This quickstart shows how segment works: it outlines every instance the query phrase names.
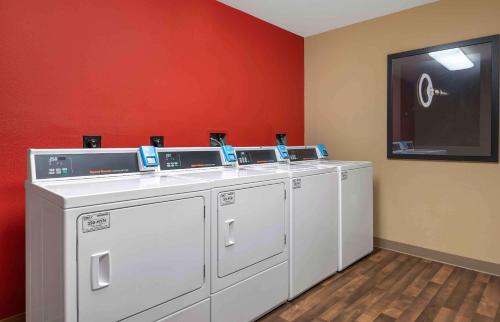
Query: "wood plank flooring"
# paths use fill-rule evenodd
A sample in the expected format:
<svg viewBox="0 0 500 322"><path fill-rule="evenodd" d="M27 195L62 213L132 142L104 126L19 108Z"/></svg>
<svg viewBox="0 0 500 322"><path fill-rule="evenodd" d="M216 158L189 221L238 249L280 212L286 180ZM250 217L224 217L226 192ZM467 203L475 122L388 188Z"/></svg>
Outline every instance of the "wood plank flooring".
<svg viewBox="0 0 500 322"><path fill-rule="evenodd" d="M376 249L374 253L342 272L336 274L292 301L285 304L271 312L258 321L263 322L296 322L355 321L359 322L382 321L435 321L440 322L455 321L459 322L474 321L500 322L500 277L477 272L386 250Z"/></svg>

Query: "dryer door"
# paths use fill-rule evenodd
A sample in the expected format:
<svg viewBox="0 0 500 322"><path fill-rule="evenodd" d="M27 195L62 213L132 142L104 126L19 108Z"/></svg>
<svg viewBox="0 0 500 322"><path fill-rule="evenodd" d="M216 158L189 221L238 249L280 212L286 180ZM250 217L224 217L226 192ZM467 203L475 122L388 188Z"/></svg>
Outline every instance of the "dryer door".
<svg viewBox="0 0 500 322"><path fill-rule="evenodd" d="M218 218L218 276L223 277L283 252L285 248L285 186L281 183L277 183L233 190L226 190L218 192L218 204L217 208Z"/></svg>
<svg viewBox="0 0 500 322"><path fill-rule="evenodd" d="M193 291L201 287L204 282L204 200L201 196L183 199L137 206L81 215L77 221L78 237L78 306L80 322L115 321L120 320Z"/></svg>

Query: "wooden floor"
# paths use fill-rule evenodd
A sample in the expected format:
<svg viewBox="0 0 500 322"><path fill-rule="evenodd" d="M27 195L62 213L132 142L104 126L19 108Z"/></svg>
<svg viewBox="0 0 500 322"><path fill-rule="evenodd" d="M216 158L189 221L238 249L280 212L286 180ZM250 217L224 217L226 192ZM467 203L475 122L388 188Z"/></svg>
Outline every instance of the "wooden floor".
<svg viewBox="0 0 500 322"><path fill-rule="evenodd" d="M487 321L500 322L500 277L493 276L385 250L376 249L374 253L343 272L336 274L294 300L283 305L262 318L260 322L307 321L358 321L362 322L375 321Z"/></svg>

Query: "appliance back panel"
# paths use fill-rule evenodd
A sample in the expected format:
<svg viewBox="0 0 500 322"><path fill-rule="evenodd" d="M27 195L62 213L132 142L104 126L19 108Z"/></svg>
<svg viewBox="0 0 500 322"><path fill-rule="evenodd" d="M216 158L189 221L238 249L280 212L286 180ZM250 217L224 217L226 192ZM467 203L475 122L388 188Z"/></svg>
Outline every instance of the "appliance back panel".
<svg viewBox="0 0 500 322"><path fill-rule="evenodd" d="M165 170L186 169L190 168L213 167L222 166L221 156L219 151L176 151L172 152L168 151L166 152L159 152L160 168L161 170Z"/></svg>
<svg viewBox="0 0 500 322"><path fill-rule="evenodd" d="M240 150L236 151L238 162L241 165L261 164L277 162L276 154L274 149L259 150L253 150Z"/></svg>
<svg viewBox="0 0 500 322"><path fill-rule="evenodd" d="M135 153L91 153L87 154L57 154L35 155L35 170L37 179L47 179L86 176L92 176L129 173L139 172L137 154Z"/></svg>
<svg viewBox="0 0 500 322"><path fill-rule="evenodd" d="M307 148L303 149L288 149L288 151L289 157L292 162L296 161L317 160L318 158L317 153L315 148Z"/></svg>

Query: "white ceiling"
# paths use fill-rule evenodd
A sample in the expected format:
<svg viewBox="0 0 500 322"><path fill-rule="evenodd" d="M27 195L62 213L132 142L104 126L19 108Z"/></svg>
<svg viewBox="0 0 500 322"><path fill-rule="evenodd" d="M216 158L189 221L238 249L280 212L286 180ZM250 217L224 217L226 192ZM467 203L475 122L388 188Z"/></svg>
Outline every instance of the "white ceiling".
<svg viewBox="0 0 500 322"><path fill-rule="evenodd" d="M306 37L337 28L389 14L421 5L433 2L438 0L217 0L220 2L235 8L284 29L301 36Z"/></svg>

